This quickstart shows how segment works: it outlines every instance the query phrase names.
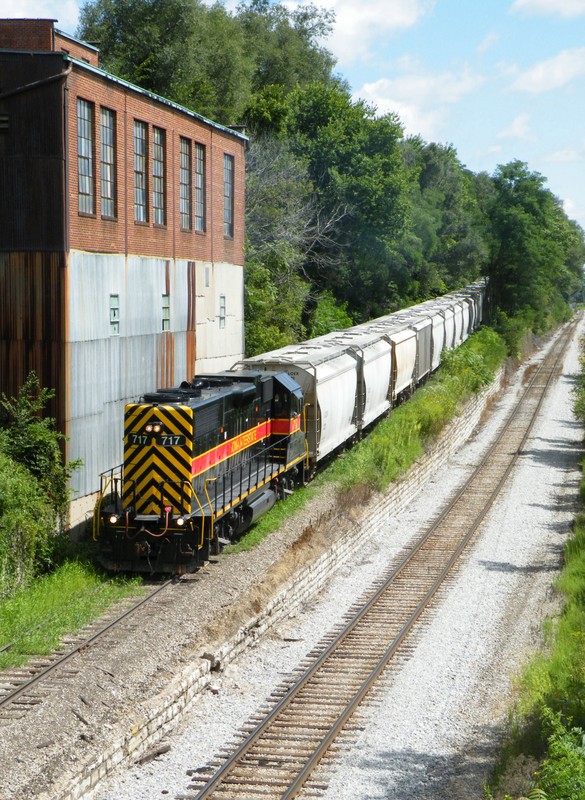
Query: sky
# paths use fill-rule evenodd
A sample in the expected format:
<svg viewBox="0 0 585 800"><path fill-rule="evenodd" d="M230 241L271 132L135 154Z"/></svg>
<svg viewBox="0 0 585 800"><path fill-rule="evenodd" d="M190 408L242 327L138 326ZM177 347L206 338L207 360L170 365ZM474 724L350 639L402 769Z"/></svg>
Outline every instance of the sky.
<svg viewBox="0 0 585 800"><path fill-rule="evenodd" d="M380 113L396 112L407 135L421 135L425 141L453 145L462 164L475 172L485 171L492 175L498 166L519 159L547 179L546 186L563 202L566 213L585 228L585 0L377 0L311 0L315 5L334 10L336 18L333 34L322 43L337 57L336 72L347 81L355 99L364 99ZM77 31L79 0L16 0L0 0L0 17L44 17L58 20L57 27L70 34ZM291 9L299 4L296 0L283 0Z"/></svg>

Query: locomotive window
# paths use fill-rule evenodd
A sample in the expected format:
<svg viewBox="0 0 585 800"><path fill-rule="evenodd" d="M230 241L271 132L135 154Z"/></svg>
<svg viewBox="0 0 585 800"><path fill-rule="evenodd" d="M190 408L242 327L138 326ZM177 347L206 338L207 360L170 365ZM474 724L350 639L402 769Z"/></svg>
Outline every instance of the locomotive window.
<svg viewBox="0 0 585 800"><path fill-rule="evenodd" d="M277 416L288 413L289 403L289 397L290 397L288 392L283 391L282 393L278 392L274 395L273 406L273 415Z"/></svg>

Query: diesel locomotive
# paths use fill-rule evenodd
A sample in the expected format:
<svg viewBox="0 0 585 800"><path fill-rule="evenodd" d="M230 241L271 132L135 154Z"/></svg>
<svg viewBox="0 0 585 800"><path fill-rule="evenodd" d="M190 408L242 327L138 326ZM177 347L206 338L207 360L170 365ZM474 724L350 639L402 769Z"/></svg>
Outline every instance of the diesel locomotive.
<svg viewBox="0 0 585 800"><path fill-rule="evenodd" d="M459 346L482 322L486 284L479 282L465 289L358 326L247 359L220 374L198 375L177 387L160 389L125 407L123 465L101 475L101 491L94 515L94 537L98 539L100 563L112 571L183 574L194 570L249 527L270 507L312 476L320 463L360 436L395 405L403 400L439 366L442 352Z"/></svg>

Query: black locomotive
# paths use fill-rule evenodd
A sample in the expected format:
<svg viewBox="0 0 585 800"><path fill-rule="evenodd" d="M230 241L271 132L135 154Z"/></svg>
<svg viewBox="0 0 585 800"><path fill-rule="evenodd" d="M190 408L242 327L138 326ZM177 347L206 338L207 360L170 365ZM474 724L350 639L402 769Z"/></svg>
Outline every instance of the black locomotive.
<svg viewBox="0 0 585 800"><path fill-rule="evenodd" d="M306 438L302 428L303 400L300 387L289 375L252 371L200 375L176 388L162 389L144 396L143 402L125 406L124 465L103 475L100 500L97 510L100 562L110 570L180 573L193 570L245 529L296 483L304 480L307 466Z"/></svg>

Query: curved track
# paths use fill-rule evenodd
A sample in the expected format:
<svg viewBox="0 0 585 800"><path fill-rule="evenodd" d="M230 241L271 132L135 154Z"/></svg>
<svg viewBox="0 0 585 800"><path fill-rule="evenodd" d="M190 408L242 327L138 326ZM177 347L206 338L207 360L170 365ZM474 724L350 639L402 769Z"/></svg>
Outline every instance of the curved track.
<svg viewBox="0 0 585 800"><path fill-rule="evenodd" d="M566 344L572 333L572 326L561 335L532 379L496 441L465 485L405 557L377 582L370 599L354 612L342 630L333 634L323 650L293 678L293 685L282 686L271 698L272 707L251 721L243 741L226 757L194 775L188 796L197 800L219 800L261 797L265 800L284 800L297 796L303 788L318 792L319 786L310 780L314 769L333 744L430 603L474 535L504 484L524 445L541 406L547 387L556 375Z"/></svg>

